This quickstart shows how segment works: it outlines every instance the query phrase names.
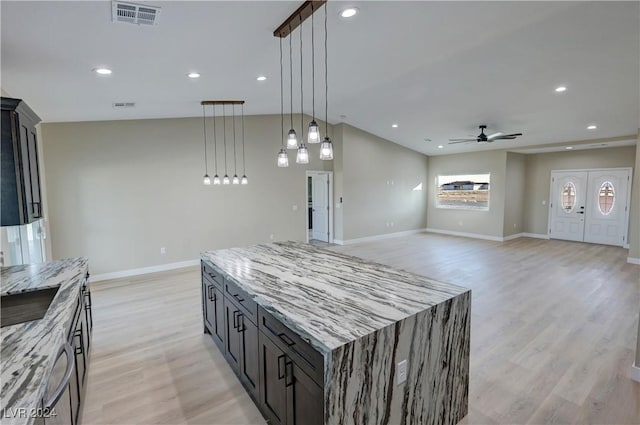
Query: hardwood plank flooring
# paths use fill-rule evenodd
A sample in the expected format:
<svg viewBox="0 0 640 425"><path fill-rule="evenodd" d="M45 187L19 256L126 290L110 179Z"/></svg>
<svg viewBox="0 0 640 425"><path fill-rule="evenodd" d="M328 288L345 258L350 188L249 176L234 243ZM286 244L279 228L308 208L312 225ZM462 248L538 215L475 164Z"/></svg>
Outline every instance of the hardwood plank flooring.
<svg viewBox="0 0 640 425"><path fill-rule="evenodd" d="M430 234L419 234L395 239L329 248L471 288L472 292L470 412L461 424L640 424L640 385L628 378L634 354L640 302L640 266L626 263L627 250L607 246L524 238L502 243ZM86 402L83 414L83 424L264 424L262 417L210 338L202 333L199 268L95 284L92 288L95 324Z"/></svg>

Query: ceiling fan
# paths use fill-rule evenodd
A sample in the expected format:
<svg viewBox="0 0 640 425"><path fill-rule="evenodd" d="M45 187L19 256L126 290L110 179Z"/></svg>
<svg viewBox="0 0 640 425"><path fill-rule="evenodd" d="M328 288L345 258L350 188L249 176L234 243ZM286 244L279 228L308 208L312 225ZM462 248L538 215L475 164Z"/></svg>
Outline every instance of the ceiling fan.
<svg viewBox="0 0 640 425"><path fill-rule="evenodd" d="M484 143L489 143L498 140L510 140L523 135L522 133L505 134L501 132L497 132L489 135L484 134L484 130L488 127L485 125L480 125L481 132L478 136L474 138L458 139L450 139L448 144L467 143L473 142Z"/></svg>

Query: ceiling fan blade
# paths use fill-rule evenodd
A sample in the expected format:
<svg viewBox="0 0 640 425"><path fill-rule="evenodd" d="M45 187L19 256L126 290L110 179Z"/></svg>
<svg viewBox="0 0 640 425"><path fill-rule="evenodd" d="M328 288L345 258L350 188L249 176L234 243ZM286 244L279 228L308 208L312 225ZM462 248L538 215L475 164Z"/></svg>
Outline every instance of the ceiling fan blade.
<svg viewBox="0 0 640 425"><path fill-rule="evenodd" d="M503 137L510 137L514 136L513 137L521 136L524 134L520 133L515 133L511 134L507 134L500 136Z"/></svg>
<svg viewBox="0 0 640 425"><path fill-rule="evenodd" d="M505 140L509 140L516 139L516 136L501 136L490 140L488 141Z"/></svg>
<svg viewBox="0 0 640 425"><path fill-rule="evenodd" d="M499 132L497 132L487 136L487 139L490 140L503 135L505 133Z"/></svg>
<svg viewBox="0 0 640 425"><path fill-rule="evenodd" d="M474 142L477 140L473 139L462 139L458 140L451 141L447 144L451 144L468 143Z"/></svg>

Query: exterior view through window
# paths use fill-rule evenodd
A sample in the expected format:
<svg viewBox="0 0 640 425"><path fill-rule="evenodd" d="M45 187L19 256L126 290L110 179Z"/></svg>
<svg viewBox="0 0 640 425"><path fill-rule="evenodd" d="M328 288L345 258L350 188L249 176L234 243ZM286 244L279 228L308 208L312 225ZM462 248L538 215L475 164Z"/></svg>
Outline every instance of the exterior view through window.
<svg viewBox="0 0 640 425"><path fill-rule="evenodd" d="M615 193L613 184L608 181L604 181L599 189L598 206L600 212L604 215L608 215L612 212L615 201Z"/></svg>
<svg viewBox="0 0 640 425"><path fill-rule="evenodd" d="M563 187L561 195L561 200L562 208L566 211L564 212L570 213L573 209L575 205L576 199L576 189L575 185L571 182L567 182Z"/></svg>
<svg viewBox="0 0 640 425"><path fill-rule="evenodd" d="M482 174L438 175L436 180L437 192L436 207L441 208L479 210L489 210L490 188L490 173Z"/></svg>

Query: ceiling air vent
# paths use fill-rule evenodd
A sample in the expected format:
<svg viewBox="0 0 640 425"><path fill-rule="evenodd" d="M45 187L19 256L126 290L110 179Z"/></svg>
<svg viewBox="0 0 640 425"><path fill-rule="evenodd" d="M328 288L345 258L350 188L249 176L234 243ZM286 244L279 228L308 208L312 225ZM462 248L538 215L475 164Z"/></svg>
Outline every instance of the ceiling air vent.
<svg viewBox="0 0 640 425"><path fill-rule="evenodd" d="M159 15L161 11L160 7L117 1L112 1L112 22L121 22L142 25L158 25Z"/></svg>
<svg viewBox="0 0 640 425"><path fill-rule="evenodd" d="M117 109L124 108L131 108L135 107L135 103L133 102L117 102L112 104L113 108L119 108Z"/></svg>

